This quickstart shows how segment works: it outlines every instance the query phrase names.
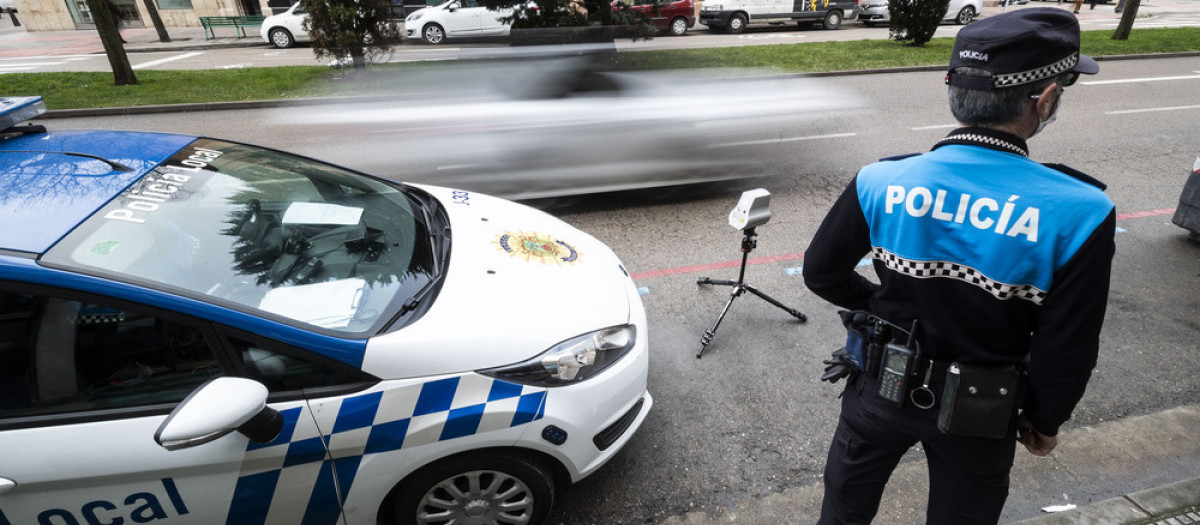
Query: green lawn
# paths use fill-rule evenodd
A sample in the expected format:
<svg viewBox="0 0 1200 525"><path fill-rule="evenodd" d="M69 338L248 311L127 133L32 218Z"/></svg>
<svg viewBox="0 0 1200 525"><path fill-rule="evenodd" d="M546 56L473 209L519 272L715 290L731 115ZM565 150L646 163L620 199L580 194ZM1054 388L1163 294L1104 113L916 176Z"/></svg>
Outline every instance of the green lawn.
<svg viewBox="0 0 1200 525"><path fill-rule="evenodd" d="M319 66L187 71L136 71L139 85L114 87L111 73L17 73L4 76L4 95L42 95L51 110L208 102L249 101L314 97L386 94L390 88L386 79L409 68L431 66L424 64L396 64L376 67L360 74ZM768 68L786 72L814 72L939 65L947 64L953 43L952 38L936 38L921 48L886 40L868 40L623 53L616 60L615 67L628 70L709 67L730 64L750 68ZM1081 48L1084 53L1096 57L1137 54L1200 51L1200 28L1168 28L1164 29L1135 29L1127 41L1111 41L1112 30L1083 32Z"/></svg>

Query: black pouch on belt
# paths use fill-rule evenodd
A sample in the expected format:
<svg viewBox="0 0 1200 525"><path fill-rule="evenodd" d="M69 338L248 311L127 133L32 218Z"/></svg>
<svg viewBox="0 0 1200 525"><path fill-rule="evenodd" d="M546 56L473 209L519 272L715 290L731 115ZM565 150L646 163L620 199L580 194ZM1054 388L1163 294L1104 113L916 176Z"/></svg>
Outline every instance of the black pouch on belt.
<svg viewBox="0 0 1200 525"><path fill-rule="evenodd" d="M1015 366L991 367L953 363L947 371L941 406L938 417L938 428L945 434L997 439L1006 437L1016 416L1021 373Z"/></svg>

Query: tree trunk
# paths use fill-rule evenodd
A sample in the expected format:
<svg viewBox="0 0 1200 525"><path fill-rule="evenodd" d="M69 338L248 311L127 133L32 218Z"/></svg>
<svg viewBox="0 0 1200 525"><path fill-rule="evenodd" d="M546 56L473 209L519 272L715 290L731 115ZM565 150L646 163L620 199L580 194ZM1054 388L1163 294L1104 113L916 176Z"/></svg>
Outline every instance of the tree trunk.
<svg viewBox="0 0 1200 525"><path fill-rule="evenodd" d="M155 5L154 0L143 0L143 4L157 32L160 42L166 43L171 42L170 38L163 23Z"/></svg>
<svg viewBox="0 0 1200 525"><path fill-rule="evenodd" d="M1118 6L1122 2L1125 4L1123 9L1121 21L1119 23L1118 27L1110 39L1115 40L1127 40L1131 32L1140 4L1140 0L1118 0Z"/></svg>
<svg viewBox="0 0 1200 525"><path fill-rule="evenodd" d="M138 84L122 42L122 38L117 25L118 21L114 20L106 0L87 0L87 4L91 13L107 55L114 75L114 85L120 86Z"/></svg>

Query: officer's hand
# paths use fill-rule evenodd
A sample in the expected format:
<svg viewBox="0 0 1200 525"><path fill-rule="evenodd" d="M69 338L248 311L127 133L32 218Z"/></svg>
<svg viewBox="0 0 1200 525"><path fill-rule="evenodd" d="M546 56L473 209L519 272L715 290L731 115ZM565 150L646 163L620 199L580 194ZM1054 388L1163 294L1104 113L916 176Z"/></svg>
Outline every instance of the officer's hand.
<svg viewBox="0 0 1200 525"><path fill-rule="evenodd" d="M1024 445L1027 450L1031 453L1038 456L1046 456L1056 447L1058 441L1056 436L1047 436L1042 434L1035 429L1023 414L1019 420L1017 430L1017 440Z"/></svg>
<svg viewBox="0 0 1200 525"><path fill-rule="evenodd" d="M848 376L856 370L855 365L850 360L847 355L846 349L842 348L832 354L830 358L823 361L826 366L825 373L821 376L821 380L835 383L842 378Z"/></svg>

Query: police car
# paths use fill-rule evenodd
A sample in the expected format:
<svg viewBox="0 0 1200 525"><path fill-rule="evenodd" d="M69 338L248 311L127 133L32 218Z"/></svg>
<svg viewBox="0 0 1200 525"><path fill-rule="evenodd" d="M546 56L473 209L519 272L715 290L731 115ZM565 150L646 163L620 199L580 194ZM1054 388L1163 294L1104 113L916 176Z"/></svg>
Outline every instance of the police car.
<svg viewBox="0 0 1200 525"><path fill-rule="evenodd" d="M645 312L628 273L613 252L598 240L539 211L482 194L387 181L284 152L205 137L113 131L49 131L28 121L45 109L40 96L0 100L0 354L0 525L149 523L248 524L540 523L563 488L595 471L627 443L654 403L646 388L648 359Z"/></svg>

